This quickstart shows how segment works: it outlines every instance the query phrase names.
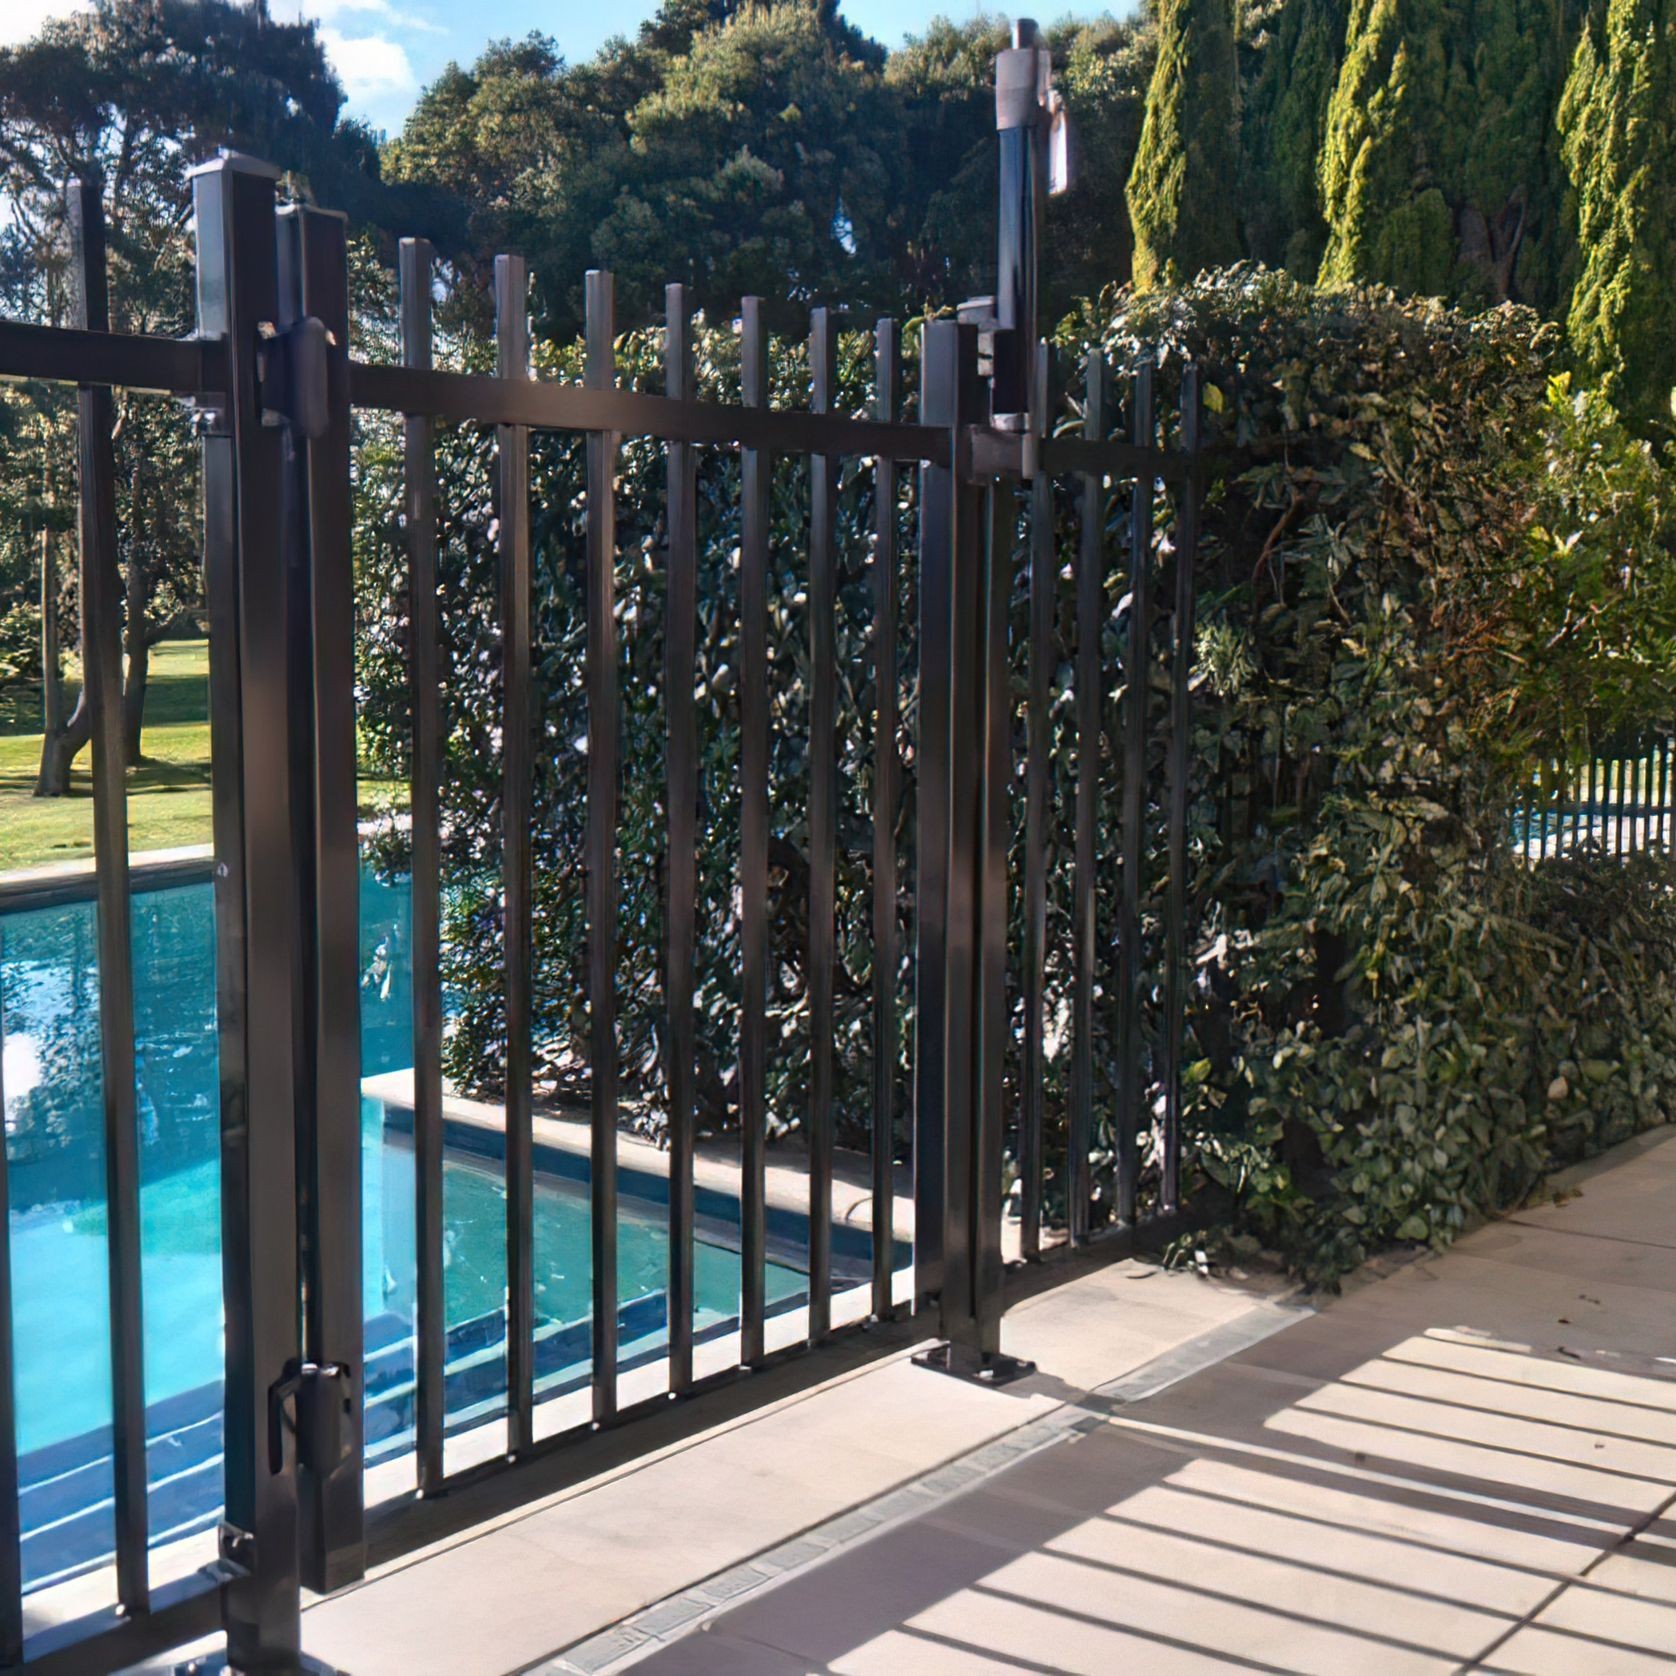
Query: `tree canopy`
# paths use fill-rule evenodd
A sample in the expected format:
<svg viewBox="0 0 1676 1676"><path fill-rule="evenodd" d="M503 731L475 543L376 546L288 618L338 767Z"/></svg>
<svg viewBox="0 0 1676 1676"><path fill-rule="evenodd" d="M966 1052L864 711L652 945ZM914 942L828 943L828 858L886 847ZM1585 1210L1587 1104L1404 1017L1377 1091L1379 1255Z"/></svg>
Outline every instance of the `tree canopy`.
<svg viewBox="0 0 1676 1676"><path fill-rule="evenodd" d="M1676 5L1670 0L1610 0L1602 29L1583 29L1560 111L1580 259L1578 273L1567 324L1579 361L1622 409L1646 421L1676 417Z"/></svg>
<svg viewBox="0 0 1676 1676"><path fill-rule="evenodd" d="M1232 0L1160 0L1157 9L1157 59L1146 97L1145 117L1127 190L1135 236L1133 274L1137 287L1143 290L1176 276L1189 277L1239 257L1237 211L1237 91Z"/></svg>

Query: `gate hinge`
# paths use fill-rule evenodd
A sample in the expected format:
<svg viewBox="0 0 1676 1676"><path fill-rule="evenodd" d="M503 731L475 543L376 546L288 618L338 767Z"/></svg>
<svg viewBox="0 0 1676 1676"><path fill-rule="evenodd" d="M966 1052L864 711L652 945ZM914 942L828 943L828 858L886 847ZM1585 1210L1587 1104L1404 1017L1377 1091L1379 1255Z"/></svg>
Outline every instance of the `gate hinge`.
<svg viewBox="0 0 1676 1676"><path fill-rule="evenodd" d="M330 423L328 353L336 339L319 318L307 315L282 330L266 322L260 326L256 370L263 424L289 427L297 437L311 441L325 435Z"/></svg>
<svg viewBox="0 0 1676 1676"><path fill-rule="evenodd" d="M297 1440L297 1462L319 1476L328 1475L347 1459L353 1447L354 1386L350 1370L346 1364L292 1360L279 1380L270 1389L268 1403L268 1449L270 1474L279 1474L284 1468L284 1433L288 1426ZM287 1403L295 1412L287 1415Z"/></svg>

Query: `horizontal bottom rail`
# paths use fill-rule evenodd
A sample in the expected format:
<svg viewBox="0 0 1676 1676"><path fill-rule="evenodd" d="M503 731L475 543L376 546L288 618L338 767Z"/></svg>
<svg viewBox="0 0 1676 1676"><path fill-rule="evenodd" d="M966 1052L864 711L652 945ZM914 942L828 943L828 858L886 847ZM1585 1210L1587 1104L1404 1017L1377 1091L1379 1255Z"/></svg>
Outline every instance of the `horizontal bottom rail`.
<svg viewBox="0 0 1676 1676"><path fill-rule="evenodd" d="M622 1408L605 1424L583 1422L534 1443L515 1457L499 1457L470 1466L447 1478L439 1494L421 1499L415 1491L367 1509L367 1565L376 1567L499 1516L520 1505L559 1492L843 1374L897 1354L936 1335L935 1303L913 1310L903 1303L890 1318L857 1321L838 1328L815 1350L800 1342L772 1352L754 1366L725 1369L697 1380L682 1396L661 1393ZM1163 1216L1099 1230L1083 1243L1047 1248L1037 1260L1011 1263L1006 1270L1004 1308L1124 1257L1158 1248L1192 1226L1203 1226L1209 1213L1202 1203Z"/></svg>
<svg viewBox="0 0 1676 1676"><path fill-rule="evenodd" d="M104 1676L218 1633L222 1627L222 1580L207 1570L153 1589L151 1611L131 1617L120 1616L114 1608L52 1626L27 1636L23 1670L34 1676Z"/></svg>

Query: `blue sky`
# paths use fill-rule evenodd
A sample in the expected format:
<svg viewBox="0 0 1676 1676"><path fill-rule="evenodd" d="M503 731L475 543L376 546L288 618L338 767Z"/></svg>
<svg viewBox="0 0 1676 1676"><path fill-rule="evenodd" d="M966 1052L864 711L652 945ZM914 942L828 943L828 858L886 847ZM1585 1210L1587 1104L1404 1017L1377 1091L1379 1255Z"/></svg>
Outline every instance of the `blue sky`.
<svg viewBox="0 0 1676 1676"><path fill-rule="evenodd" d="M463 0L269 0L272 15L316 18L347 95L351 112L386 130L398 129L421 88L452 59L469 64L487 40L539 31L555 37L567 59L590 57L609 35L632 33L656 8L656 0ZM987 9L971 0L844 0L842 11L853 23L890 47L919 30L935 15L966 16ZM75 9L76 0L0 0L0 44L28 38L46 17ZM1066 10L1062 0L1045 17ZM1105 8L1095 3L1076 10L1098 11Z"/></svg>

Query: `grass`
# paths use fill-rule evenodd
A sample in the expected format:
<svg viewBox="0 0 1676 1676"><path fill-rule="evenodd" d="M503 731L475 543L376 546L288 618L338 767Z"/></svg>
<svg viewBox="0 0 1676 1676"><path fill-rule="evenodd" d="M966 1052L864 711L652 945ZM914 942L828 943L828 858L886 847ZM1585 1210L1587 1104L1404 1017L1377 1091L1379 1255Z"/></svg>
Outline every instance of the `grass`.
<svg viewBox="0 0 1676 1676"><path fill-rule="evenodd" d="M128 772L129 847L133 853L211 843L212 833L207 642L201 640L165 641L152 650L142 741L142 764ZM92 857L91 754L84 748L73 767L70 796L45 800L33 796L40 756L38 693L30 704L14 691L10 705L0 707L0 871ZM359 785L363 812L405 804L404 787L364 778ZM76 687L68 681L71 704Z"/></svg>

